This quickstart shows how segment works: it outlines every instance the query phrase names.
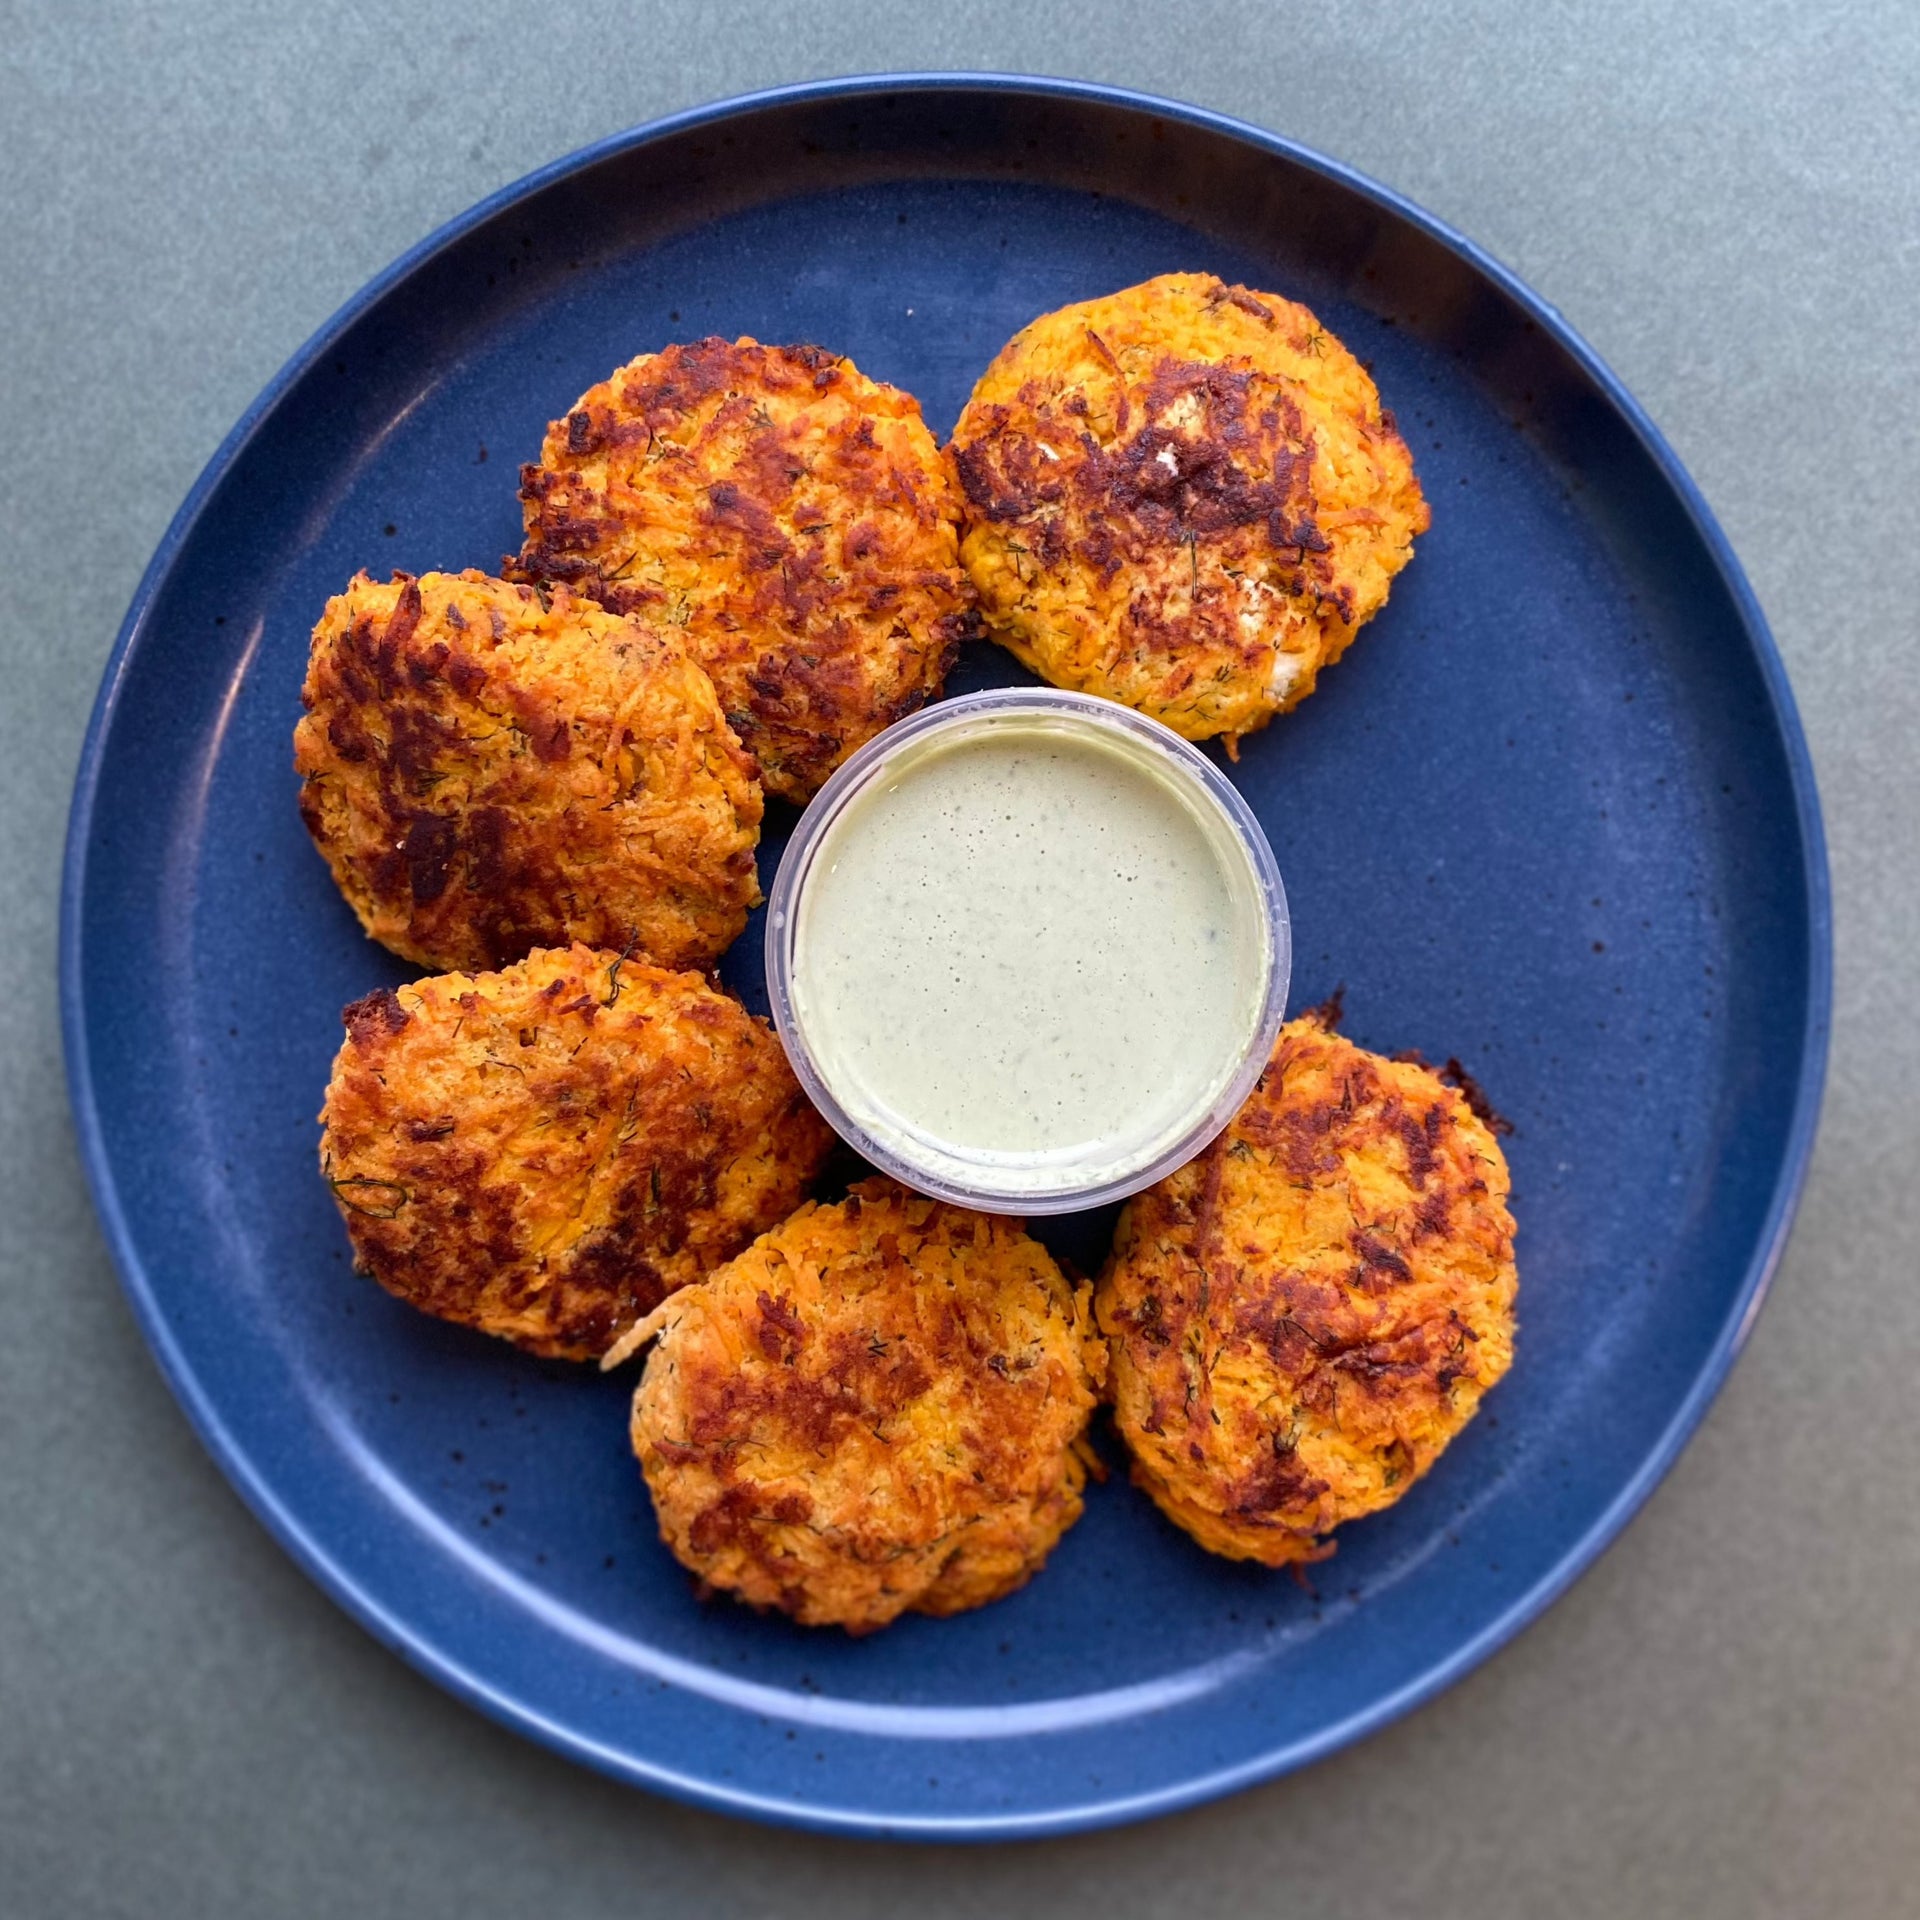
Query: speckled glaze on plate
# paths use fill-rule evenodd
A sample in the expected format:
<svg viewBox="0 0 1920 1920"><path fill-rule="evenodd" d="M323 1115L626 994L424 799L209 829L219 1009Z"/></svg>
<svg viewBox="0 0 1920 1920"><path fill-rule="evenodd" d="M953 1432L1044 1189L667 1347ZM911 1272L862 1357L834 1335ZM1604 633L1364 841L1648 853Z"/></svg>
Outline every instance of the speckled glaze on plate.
<svg viewBox="0 0 1920 1920"><path fill-rule="evenodd" d="M1402 200L1270 134L1169 103L1064 82L891 75L733 101L604 142L504 191L420 245L332 319L240 421L179 513L139 590L109 666L77 779L66 870L61 984L72 1101L98 1206L136 1312L175 1391L225 1472L302 1565L381 1639L453 1692L561 1751L644 1786L766 1820L880 1835L987 1839L1099 1826L1186 1805L1304 1764L1378 1727L1468 1671L1546 1606L1616 1534L1681 1448L1740 1349L1784 1239L1810 1150L1826 1047L1830 915L1813 777L1781 667L1751 595L1698 494L1637 406L1556 314L1475 249ZM709 333L821 342L919 395L942 433L998 345L1036 313L1173 269L1204 269L1305 300L1370 364L1419 462L1435 521L1387 608L1307 704L1247 743L1233 776L1272 838L1293 907L1295 1004L1345 985L1349 1032L1364 1044L1462 1058L1509 1117L1522 1278L1519 1360L1480 1418L1400 1507L1349 1529L1310 1585L1203 1556L1116 1475L1029 1588L986 1611L852 1641L699 1600L659 1543L623 1434L628 1382L543 1363L414 1314L350 1272L344 1234L314 1170L315 1114L345 1001L406 971L362 938L295 817L288 745L310 623L354 568L493 566L518 540L515 469L574 395L637 351ZM1096 1262L1108 1215L1045 1223L1056 1247ZM729 958L734 985L764 1005L757 924ZM985 648L962 661L955 689L1023 680ZM761 852L769 878L791 816L778 816Z"/></svg>

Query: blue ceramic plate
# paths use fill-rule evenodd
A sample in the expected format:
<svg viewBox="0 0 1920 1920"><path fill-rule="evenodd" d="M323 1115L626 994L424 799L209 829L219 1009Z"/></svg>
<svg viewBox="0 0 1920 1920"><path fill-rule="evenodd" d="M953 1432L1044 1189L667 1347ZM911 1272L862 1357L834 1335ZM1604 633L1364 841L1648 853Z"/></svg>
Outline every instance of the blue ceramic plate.
<svg viewBox="0 0 1920 1920"><path fill-rule="evenodd" d="M1436 1693L1534 1618L1613 1537L1673 1459L1733 1361L1780 1249L1810 1152L1828 1015L1829 910L1813 779L1781 667L1752 598L1699 496L1639 409L1548 306L1416 208L1275 136L1168 103L1062 83L936 76L833 83L727 104L607 141L500 194L434 236L359 295L295 358L233 431L171 527L132 605L96 709L71 814L62 969L71 1094L97 1201L135 1309L177 1395L239 1491L319 1583L408 1661L496 1717L618 1777L744 1815L871 1834L982 1838L1100 1826L1206 1799L1326 1755ZM1345 985L1349 1031L1364 1044L1462 1058L1508 1117L1522 1272L1520 1357L1484 1414L1397 1509L1349 1529L1311 1584L1206 1557L1115 1476L1029 1588L982 1612L855 1641L699 1599L661 1546L624 1436L627 1381L544 1363L414 1314L356 1276L315 1166L315 1114L346 1001L405 972L361 937L296 819L288 746L311 622L354 569L489 567L517 543L516 467L578 392L638 351L710 333L823 343L919 395L942 433L997 347L1041 311L1174 269L1201 269L1306 300L1371 366L1417 457L1434 523L1384 612L1306 706L1249 741L1234 775L1269 830L1294 908L1296 1005ZM763 1006L758 925L734 949L733 983ZM1111 1222L1100 1216L1047 1230L1090 1265ZM982 647L954 686L1019 680L1007 658Z"/></svg>

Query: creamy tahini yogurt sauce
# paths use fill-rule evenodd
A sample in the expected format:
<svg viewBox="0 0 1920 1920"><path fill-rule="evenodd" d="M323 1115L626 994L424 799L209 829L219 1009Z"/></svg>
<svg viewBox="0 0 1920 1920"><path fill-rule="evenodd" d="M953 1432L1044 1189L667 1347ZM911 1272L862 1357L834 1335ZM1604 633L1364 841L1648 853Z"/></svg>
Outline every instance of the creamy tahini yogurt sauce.
<svg viewBox="0 0 1920 1920"><path fill-rule="evenodd" d="M852 1120L888 1150L951 1178L969 1162L1000 1193L1079 1190L1149 1164L1197 1123L1237 1071L1259 1024L1274 953L1260 882L1243 844L1204 790L1152 748L1115 731L1009 714L907 745L826 829L796 903L791 999L816 1069Z"/></svg>

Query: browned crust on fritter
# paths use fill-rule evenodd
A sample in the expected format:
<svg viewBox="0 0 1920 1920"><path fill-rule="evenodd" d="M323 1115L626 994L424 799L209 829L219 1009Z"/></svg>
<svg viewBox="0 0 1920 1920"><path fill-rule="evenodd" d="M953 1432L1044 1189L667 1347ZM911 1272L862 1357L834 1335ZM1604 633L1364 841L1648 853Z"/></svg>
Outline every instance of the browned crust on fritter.
<svg viewBox="0 0 1920 1920"><path fill-rule="evenodd" d="M1203 1156L1130 1202L1096 1300L1100 1324L1110 1342L1117 1423L1135 1458L1135 1477L1169 1516L1213 1552L1275 1565L1324 1557L1330 1528L1398 1500L1431 1465L1511 1362L1515 1273L1507 1170L1496 1141L1459 1094L1424 1067L1363 1052L1309 1017L1286 1026L1259 1086L1226 1132Z"/></svg>
<svg viewBox="0 0 1920 1920"><path fill-rule="evenodd" d="M556 590L548 593L470 573L355 581L329 603L314 632L294 749L302 817L369 934L423 967L484 969L569 940L627 949L670 967L709 967L739 933L760 896L754 862L763 806L753 765L725 720L714 687L677 637Z"/></svg>
<svg viewBox="0 0 1920 1920"><path fill-rule="evenodd" d="M1075 1449L1096 1400L1105 1355L1092 1329L1090 1287L1074 1288L1018 1223L940 1204L877 1177L858 1185L841 1205L807 1207L704 1282L671 1299L639 1337L659 1332L633 1407L633 1438L668 1546L708 1584L804 1621L868 1632L910 1609L940 1615L986 1604L1025 1583L1080 1512L1084 1469Z"/></svg>
<svg viewBox="0 0 1920 1920"><path fill-rule="evenodd" d="M527 541L508 569L516 577L566 583L617 611L645 611L675 624L718 685L730 720L758 761L767 790L803 804L848 752L937 694L970 623L971 591L957 561L958 499L949 468L910 395L862 376L850 361L818 349L711 338L640 357L588 392L548 430L540 463L521 470Z"/></svg>
<svg viewBox="0 0 1920 1920"><path fill-rule="evenodd" d="M1366 373L1305 307L1201 275L1170 275L1039 318L1012 340L981 379L956 428L952 448L966 506L963 552L991 634L1049 680L1132 704L1195 739L1224 733L1230 742L1300 701L1380 605L1428 518L1405 444Z"/></svg>
<svg viewBox="0 0 1920 1920"><path fill-rule="evenodd" d="M321 1169L342 1209L359 1268L423 1311L504 1337L536 1354L594 1359L663 1298L728 1259L798 1203L824 1160L832 1135L806 1100L770 1027L704 980L581 946L537 953L501 973L439 976L354 1002L322 1110Z"/></svg>

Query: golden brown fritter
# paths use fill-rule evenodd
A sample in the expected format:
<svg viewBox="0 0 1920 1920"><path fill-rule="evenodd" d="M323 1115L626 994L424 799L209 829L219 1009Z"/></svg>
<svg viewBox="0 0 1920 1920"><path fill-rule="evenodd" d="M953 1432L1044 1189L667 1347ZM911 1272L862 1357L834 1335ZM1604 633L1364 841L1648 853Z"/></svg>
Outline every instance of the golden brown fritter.
<svg viewBox="0 0 1920 1920"><path fill-rule="evenodd" d="M1287 1024L1258 1087L1226 1132L1205 1154L1128 1203L1096 1298L1100 1325L1110 1342L1117 1423L1135 1457L1134 1477L1169 1517L1212 1552L1275 1566L1325 1557L1330 1528L1395 1502L1430 1466L1511 1364L1516 1279L1506 1164L1494 1137L1459 1093L1422 1065L1374 1056L1339 1038L1312 1016Z"/></svg>
<svg viewBox="0 0 1920 1920"><path fill-rule="evenodd" d="M550 595L471 572L374 582L362 574L329 603L314 633L295 744L302 817L369 934L409 960L434 969L483 969L568 940L637 951L663 966L708 968L738 935L760 895L753 859L764 807L752 763L727 724L711 682L675 636L555 590Z"/></svg>
<svg viewBox="0 0 1920 1920"><path fill-rule="evenodd" d="M965 500L963 555L991 635L1052 683L1112 698L1152 715L1190 739L1248 734L1300 701L1379 607L1429 519L1406 446L1365 370L1305 307L1201 275L1174 274L1043 316L1013 337L980 380L956 428L952 448Z"/></svg>
<svg viewBox="0 0 1920 1920"><path fill-rule="evenodd" d="M806 1207L698 1286L673 1297L626 1345L659 1336L634 1401L632 1435L668 1546L708 1584L812 1623L868 1632L908 1610L944 1615L983 1605L1023 1585L1080 1513L1084 1468L1076 1451L1105 1368L1085 1282L1076 1290L1019 1223L944 1205L874 1177L837 1205Z"/></svg>
<svg viewBox="0 0 1920 1920"><path fill-rule="evenodd" d="M823 1163L832 1134L803 1096L772 1029L695 974L676 974L579 945L535 954L499 973L434 977L353 1003L322 1111L321 1167L345 1216L358 1265L398 1297L440 1317L496 1334L540 1355L593 1359L673 1290L701 1278L794 1208Z"/></svg>
<svg viewBox="0 0 1920 1920"><path fill-rule="evenodd" d="M768 791L804 804L838 763L873 734L936 696L970 622L971 593L957 560L958 499L951 472L910 395L863 377L851 362L810 346L781 347L713 338L639 357L585 394L547 433L540 464L522 468L526 540L513 577L563 582L619 611L646 610L676 626L718 686L730 720L758 762Z"/></svg>

